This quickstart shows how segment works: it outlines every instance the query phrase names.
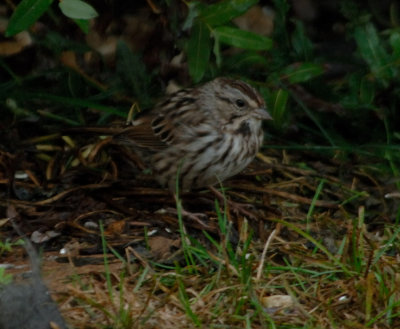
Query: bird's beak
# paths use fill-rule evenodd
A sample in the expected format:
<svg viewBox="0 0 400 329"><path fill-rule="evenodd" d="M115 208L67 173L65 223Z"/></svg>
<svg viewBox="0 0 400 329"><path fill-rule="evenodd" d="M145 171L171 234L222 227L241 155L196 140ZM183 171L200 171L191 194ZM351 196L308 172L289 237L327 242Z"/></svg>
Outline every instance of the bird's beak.
<svg viewBox="0 0 400 329"><path fill-rule="evenodd" d="M258 118L262 120L273 120L272 116L268 113L266 109L262 108L259 108L255 110L255 113Z"/></svg>

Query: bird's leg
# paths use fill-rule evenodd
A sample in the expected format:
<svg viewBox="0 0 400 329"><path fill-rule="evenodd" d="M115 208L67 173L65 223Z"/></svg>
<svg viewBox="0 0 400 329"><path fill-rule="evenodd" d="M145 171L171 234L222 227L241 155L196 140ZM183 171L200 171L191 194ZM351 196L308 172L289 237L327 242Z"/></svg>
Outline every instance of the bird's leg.
<svg viewBox="0 0 400 329"><path fill-rule="evenodd" d="M207 219L207 215L203 213L196 213L190 212L184 209L184 208L181 201L175 193L173 193L174 198L177 206L175 210L173 210L178 216L180 212L183 219L188 219L196 222L202 226L206 228L207 228L211 227L203 221L203 220Z"/></svg>
<svg viewBox="0 0 400 329"><path fill-rule="evenodd" d="M227 199L225 195L224 195L218 190L214 187L213 186L209 186L209 188L215 195L219 200L222 203L227 203L229 209L232 209L235 214L240 214L248 217L253 219L257 219L257 218L253 213L248 210L248 208L253 208L254 210L254 206L250 204L246 204L232 201L232 200Z"/></svg>

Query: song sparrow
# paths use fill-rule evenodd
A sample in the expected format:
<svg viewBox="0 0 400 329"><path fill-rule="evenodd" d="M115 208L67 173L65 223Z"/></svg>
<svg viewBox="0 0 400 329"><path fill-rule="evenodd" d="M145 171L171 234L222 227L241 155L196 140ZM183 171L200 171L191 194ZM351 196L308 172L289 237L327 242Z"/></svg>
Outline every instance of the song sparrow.
<svg viewBox="0 0 400 329"><path fill-rule="evenodd" d="M181 90L171 95L165 100L159 103L149 112L141 114L124 129L114 136L114 140L132 148L152 171L154 176L160 184L175 192L177 174L182 192L197 188L214 185L242 171L253 159L261 146L263 139L262 120L272 119L265 109L265 104L263 99L257 91L245 82L226 78L218 78L214 80L192 89Z"/></svg>

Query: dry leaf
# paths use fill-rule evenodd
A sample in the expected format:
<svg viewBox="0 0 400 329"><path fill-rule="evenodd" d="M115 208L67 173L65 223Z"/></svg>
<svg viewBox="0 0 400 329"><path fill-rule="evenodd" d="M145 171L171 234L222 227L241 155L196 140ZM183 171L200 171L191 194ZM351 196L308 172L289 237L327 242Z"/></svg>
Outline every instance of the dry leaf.
<svg viewBox="0 0 400 329"><path fill-rule="evenodd" d="M294 304L293 298L291 296L287 295L272 295L274 296L263 297L261 300L263 306L269 309L277 309L292 308Z"/></svg>
<svg viewBox="0 0 400 329"><path fill-rule="evenodd" d="M161 236L150 237L148 243L150 247L151 251L155 257L159 259L163 259L168 258L171 254L171 247L174 247L179 248L180 244L180 239L175 240L171 239Z"/></svg>

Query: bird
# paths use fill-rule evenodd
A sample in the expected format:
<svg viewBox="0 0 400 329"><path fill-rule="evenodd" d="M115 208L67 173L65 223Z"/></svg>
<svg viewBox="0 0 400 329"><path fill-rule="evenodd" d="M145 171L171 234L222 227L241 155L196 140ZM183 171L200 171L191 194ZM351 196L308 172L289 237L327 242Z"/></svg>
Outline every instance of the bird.
<svg viewBox="0 0 400 329"><path fill-rule="evenodd" d="M253 87L242 81L221 77L194 88L180 90L160 102L151 110L140 115L114 135L113 140L118 144L124 145L134 152L138 154L145 165L152 170L153 175L161 186L167 187L171 192L175 191L178 178L180 191L185 192L204 187L216 185L241 172L254 158L262 145L263 139L262 121L272 119L271 115L267 112L263 98Z"/></svg>
<svg viewBox="0 0 400 329"><path fill-rule="evenodd" d="M151 110L141 112L132 120L125 124L110 128L104 127L89 127L84 130L91 132L112 135L112 143L125 147L128 151L137 155L146 168L150 169L154 178L161 186L169 189L176 199L177 195L201 188L208 187L218 195L218 191L213 186L220 184L227 179L241 172L255 157L263 142L263 134L262 121L273 119L266 109L265 102L259 92L249 84L243 81L225 77L219 77L201 85L190 88L182 89L166 97L156 104ZM199 221L197 216L192 216L184 210L185 214Z"/></svg>

